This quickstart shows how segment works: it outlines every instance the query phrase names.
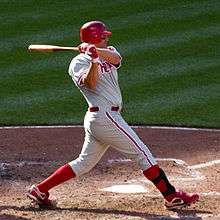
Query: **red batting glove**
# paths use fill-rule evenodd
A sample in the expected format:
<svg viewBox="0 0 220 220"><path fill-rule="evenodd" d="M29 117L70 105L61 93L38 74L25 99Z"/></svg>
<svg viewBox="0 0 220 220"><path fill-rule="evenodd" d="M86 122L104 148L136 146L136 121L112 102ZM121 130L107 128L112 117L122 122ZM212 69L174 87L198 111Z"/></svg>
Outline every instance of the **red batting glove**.
<svg viewBox="0 0 220 220"><path fill-rule="evenodd" d="M88 43L83 43L78 46L80 53L85 53L86 52L89 45Z"/></svg>
<svg viewBox="0 0 220 220"><path fill-rule="evenodd" d="M87 48L88 56L89 54L92 58L92 61L93 63L97 63L99 59L99 57L95 46L93 45L89 45Z"/></svg>
<svg viewBox="0 0 220 220"><path fill-rule="evenodd" d="M99 58L95 45L89 44L87 43L83 43L78 46L80 52L83 53L84 53L88 55L92 58L92 61L93 63L97 63L99 60Z"/></svg>

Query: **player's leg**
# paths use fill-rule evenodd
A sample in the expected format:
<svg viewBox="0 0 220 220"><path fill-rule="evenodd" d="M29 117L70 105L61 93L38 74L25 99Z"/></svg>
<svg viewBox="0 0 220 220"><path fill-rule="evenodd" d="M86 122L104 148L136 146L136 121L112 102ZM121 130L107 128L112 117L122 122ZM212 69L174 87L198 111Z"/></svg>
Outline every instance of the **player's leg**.
<svg viewBox="0 0 220 220"><path fill-rule="evenodd" d="M198 200L198 195L196 194L190 195L183 192L177 192L175 188L169 181L164 171L159 167L151 153L146 145L142 142L138 136L124 120L119 114L115 113L105 113L110 122L113 126L112 133L109 131L108 137L106 137L107 140L112 142L112 145L118 150L128 155L132 159L137 160L142 170L145 177L152 182L161 193L165 199L165 205L169 208L179 207L188 204L190 204Z"/></svg>
<svg viewBox="0 0 220 220"><path fill-rule="evenodd" d="M47 178L38 184L36 185L32 185L28 191L27 196L38 204L44 206L52 206L56 205L56 200L50 198L50 195L48 191L54 187L63 183L70 179L75 177L76 175L75 173L69 164L65 164L59 168L51 175Z"/></svg>
<svg viewBox="0 0 220 220"><path fill-rule="evenodd" d="M70 162L69 164L74 171L76 175L76 176L80 176L86 173L92 169L99 161L102 157L108 148L109 146L108 144L104 144L99 141L92 135L88 131L86 132L85 141L83 147L80 154L78 158Z"/></svg>
<svg viewBox="0 0 220 220"><path fill-rule="evenodd" d="M176 190L174 186L170 183L165 173L157 164L143 171L144 176L154 184L161 193L163 196L165 200L165 207L168 209L172 209L179 208L190 205L193 203L197 202L199 199L199 195L194 193L195 194L189 194L185 192Z"/></svg>
<svg viewBox="0 0 220 220"><path fill-rule="evenodd" d="M29 190L28 194L27 194L29 198L36 201L38 204L43 205L50 206L55 204L55 202L49 198L49 190L56 186L61 184L74 177L79 176L87 172L92 169L101 158L102 156L108 148L108 146L104 145L97 141L94 137L90 135L90 133L86 131L86 133L83 147L79 156L77 159L72 161L56 170L54 173L37 185L33 185Z"/></svg>

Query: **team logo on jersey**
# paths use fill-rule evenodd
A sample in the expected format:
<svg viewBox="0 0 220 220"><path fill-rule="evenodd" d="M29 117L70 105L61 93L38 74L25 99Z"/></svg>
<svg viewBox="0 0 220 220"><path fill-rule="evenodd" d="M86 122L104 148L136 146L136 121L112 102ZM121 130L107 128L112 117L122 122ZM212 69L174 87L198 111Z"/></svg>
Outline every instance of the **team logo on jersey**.
<svg viewBox="0 0 220 220"><path fill-rule="evenodd" d="M111 72L112 65L110 63L106 62L101 62L100 64L99 62L100 71L102 74Z"/></svg>

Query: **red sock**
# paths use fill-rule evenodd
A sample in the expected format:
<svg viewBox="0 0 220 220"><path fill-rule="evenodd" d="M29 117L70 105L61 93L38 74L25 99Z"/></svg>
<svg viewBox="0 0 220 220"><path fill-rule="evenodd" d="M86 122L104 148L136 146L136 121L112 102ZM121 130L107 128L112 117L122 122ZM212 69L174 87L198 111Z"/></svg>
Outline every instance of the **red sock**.
<svg viewBox="0 0 220 220"><path fill-rule="evenodd" d="M165 173L164 172L158 165L155 165L144 171L143 172L143 173L147 179L151 181L157 188L159 190L166 200L170 201L172 200L174 196L176 191L174 187L172 186L167 178Z"/></svg>
<svg viewBox="0 0 220 220"><path fill-rule="evenodd" d="M76 176L74 172L70 166L71 165L67 164L58 169L50 176L39 184L37 186L41 192L47 192L52 188L70 179L75 177Z"/></svg>

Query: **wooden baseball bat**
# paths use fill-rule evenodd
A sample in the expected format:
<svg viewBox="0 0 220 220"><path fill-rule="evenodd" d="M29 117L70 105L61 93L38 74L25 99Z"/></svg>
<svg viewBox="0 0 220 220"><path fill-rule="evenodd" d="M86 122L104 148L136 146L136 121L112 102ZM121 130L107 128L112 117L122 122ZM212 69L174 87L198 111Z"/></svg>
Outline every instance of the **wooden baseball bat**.
<svg viewBox="0 0 220 220"><path fill-rule="evenodd" d="M64 51L79 51L78 47L67 47L52 45L30 45L28 48L29 51L32 52L49 52Z"/></svg>

